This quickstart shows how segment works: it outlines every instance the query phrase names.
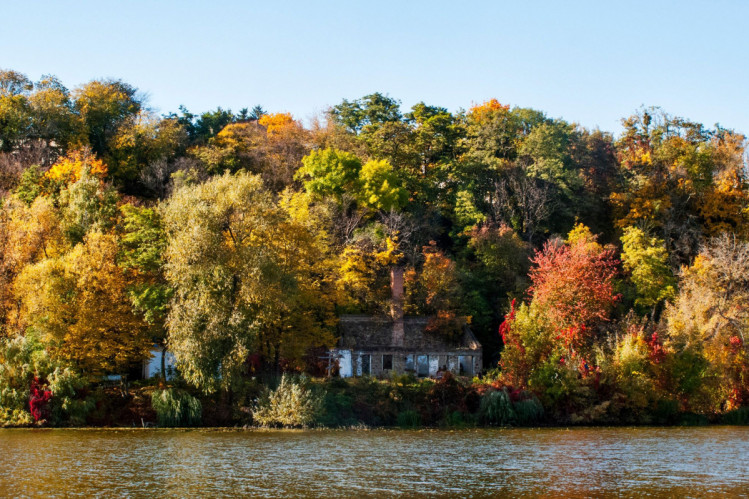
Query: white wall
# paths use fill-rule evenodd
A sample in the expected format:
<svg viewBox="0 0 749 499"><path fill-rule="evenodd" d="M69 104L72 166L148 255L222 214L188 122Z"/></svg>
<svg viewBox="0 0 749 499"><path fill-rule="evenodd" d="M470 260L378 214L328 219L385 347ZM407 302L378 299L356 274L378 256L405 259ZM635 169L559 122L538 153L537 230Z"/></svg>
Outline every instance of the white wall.
<svg viewBox="0 0 749 499"><path fill-rule="evenodd" d="M161 359L163 351L161 347L154 347L150 353L151 357L144 362L143 376L147 379L161 375ZM174 375L174 370L175 360L174 356L171 352L167 351L165 355L166 379L169 380L173 379Z"/></svg>
<svg viewBox="0 0 749 499"><path fill-rule="evenodd" d="M340 350L337 352L339 355L339 371L340 377L351 377L353 374L352 355L350 350Z"/></svg>

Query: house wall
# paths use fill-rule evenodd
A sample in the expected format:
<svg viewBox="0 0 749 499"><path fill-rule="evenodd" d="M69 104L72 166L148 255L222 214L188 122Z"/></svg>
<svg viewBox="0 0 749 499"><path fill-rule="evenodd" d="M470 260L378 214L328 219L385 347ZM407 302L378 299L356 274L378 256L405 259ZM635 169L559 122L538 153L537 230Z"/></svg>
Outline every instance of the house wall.
<svg viewBox="0 0 749 499"><path fill-rule="evenodd" d="M338 350L341 377L360 376L366 374L362 372L362 355L370 355L370 376L385 377L393 373L401 374L406 372L407 356L412 356L414 363L414 373L417 368L417 356L424 355L429 355L429 376L435 376L440 369L445 368L457 375L460 374L460 358L463 357L471 362L472 372L463 375L474 375L481 372L482 362L481 351L465 350L458 350L443 352L432 352L420 350L408 351L389 349L365 349L360 350ZM393 355L393 367L391 371L383 369L383 355Z"/></svg>
<svg viewBox="0 0 749 499"><path fill-rule="evenodd" d="M161 371L161 359L163 352L162 347L156 347L151 350L149 359L145 360L143 364L143 378L148 379L160 375ZM165 355L166 379L170 381L173 377L175 361L173 353L167 351Z"/></svg>

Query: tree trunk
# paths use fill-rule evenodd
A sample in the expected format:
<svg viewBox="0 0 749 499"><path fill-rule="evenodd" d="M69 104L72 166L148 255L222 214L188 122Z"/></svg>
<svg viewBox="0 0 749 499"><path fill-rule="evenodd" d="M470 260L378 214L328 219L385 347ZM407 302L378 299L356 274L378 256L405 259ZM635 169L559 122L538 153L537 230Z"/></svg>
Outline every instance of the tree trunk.
<svg viewBox="0 0 749 499"><path fill-rule="evenodd" d="M165 358L167 350L166 344L162 346L161 361L161 374L162 382L166 385L167 380L166 373L166 363Z"/></svg>

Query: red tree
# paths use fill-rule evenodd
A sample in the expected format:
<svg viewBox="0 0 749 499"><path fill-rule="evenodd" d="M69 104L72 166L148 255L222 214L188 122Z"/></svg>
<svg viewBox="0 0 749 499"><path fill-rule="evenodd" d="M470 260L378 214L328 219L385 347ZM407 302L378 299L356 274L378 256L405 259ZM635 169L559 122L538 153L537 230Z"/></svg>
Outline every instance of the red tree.
<svg viewBox="0 0 749 499"><path fill-rule="evenodd" d="M563 328L584 326L595 320L607 320L609 311L619 297L614 290L614 278L617 273L617 261L614 257L613 249L603 249L599 246L588 241L582 240L570 246L548 241L532 260L535 265L530 272L532 283L530 290L534 301L546 309L549 316Z"/></svg>
<svg viewBox="0 0 749 499"><path fill-rule="evenodd" d="M598 321L606 321L611 309L620 296L615 292L614 279L617 273L617 261L614 256L613 249L605 249L590 239L581 239L569 245L553 241L547 242L541 251L537 251L533 261L534 265L529 274L533 284L529 290L536 305L540 307L555 326L567 346L571 348L578 344L591 330L591 325Z"/></svg>

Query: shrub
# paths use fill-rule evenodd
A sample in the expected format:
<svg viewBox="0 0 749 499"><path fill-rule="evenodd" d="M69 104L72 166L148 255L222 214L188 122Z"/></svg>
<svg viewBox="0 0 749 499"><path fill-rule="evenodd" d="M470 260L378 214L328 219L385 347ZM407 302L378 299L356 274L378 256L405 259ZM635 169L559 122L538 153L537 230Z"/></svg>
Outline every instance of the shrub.
<svg viewBox="0 0 749 499"><path fill-rule="evenodd" d="M476 422L474 417L470 414L464 413L460 411L454 411L448 414L442 422L443 425L447 427L460 428L464 428L468 426L474 426Z"/></svg>
<svg viewBox="0 0 749 499"><path fill-rule="evenodd" d="M749 425L749 407L742 407L727 412L722 416L721 421L723 424L734 425Z"/></svg>
<svg viewBox="0 0 749 499"><path fill-rule="evenodd" d="M544 416L544 409L540 401L536 396L531 394L529 395L525 394L527 398L523 398L513 403L513 408L515 415L515 423L521 426L528 426L536 424L542 420Z"/></svg>
<svg viewBox="0 0 749 499"><path fill-rule="evenodd" d="M465 412L467 410L465 402L466 389L456 380L450 371L444 373L443 377L431 387L427 395L427 400L429 404L429 411L430 423L436 422L451 414L455 411Z"/></svg>
<svg viewBox="0 0 749 499"><path fill-rule="evenodd" d="M680 421L680 426L706 426L709 422L705 415L690 412L681 414Z"/></svg>
<svg viewBox="0 0 749 499"><path fill-rule="evenodd" d="M487 392L482 399L480 407L480 420L486 424L495 425L508 425L514 422L516 417L512 402L506 389Z"/></svg>
<svg viewBox="0 0 749 499"><path fill-rule="evenodd" d="M86 416L93 407L93 402L79 398L79 391L87 385L86 379L75 370L61 361L51 358L33 331L29 331L27 335L0 339L0 426L20 426L35 423L50 423L54 424L69 423L79 425L85 423ZM42 403L38 400L30 404L32 384L38 395L47 393ZM35 405L36 419L30 413L31 405Z"/></svg>
<svg viewBox="0 0 749 499"><path fill-rule="evenodd" d="M422 421L420 414L416 411L412 410L407 410L398 414L397 421L398 426L405 429L412 429L421 427Z"/></svg>
<svg viewBox="0 0 749 499"><path fill-rule="evenodd" d="M295 382L288 376L284 374L279 385L276 390L266 390L256 403L252 410L253 420L263 426L304 427L313 423L321 411L324 393L314 393L307 385L305 377Z"/></svg>
<svg viewBox="0 0 749 499"><path fill-rule="evenodd" d="M200 401L185 391L173 388L161 390L157 390L153 392L151 402L152 408L156 411L158 425L164 427L172 427L191 426L200 425L202 418L202 405Z"/></svg>
<svg viewBox="0 0 749 499"><path fill-rule="evenodd" d="M666 425L673 425L678 421L679 415L679 402L671 399L659 399L656 403L653 410L653 421L655 424Z"/></svg>

